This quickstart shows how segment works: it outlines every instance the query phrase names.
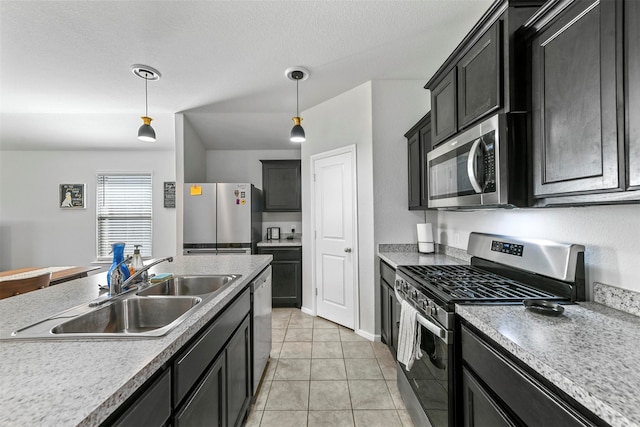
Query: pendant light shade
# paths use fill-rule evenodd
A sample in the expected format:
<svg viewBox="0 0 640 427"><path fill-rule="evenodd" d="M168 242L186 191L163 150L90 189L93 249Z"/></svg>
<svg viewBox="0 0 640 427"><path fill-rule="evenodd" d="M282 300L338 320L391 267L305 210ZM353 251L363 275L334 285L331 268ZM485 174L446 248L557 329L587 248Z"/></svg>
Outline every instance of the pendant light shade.
<svg viewBox="0 0 640 427"><path fill-rule="evenodd" d="M307 69L300 67L291 67L285 71L285 75L291 80L296 80L296 116L293 117L294 125L291 131L290 140L292 142L304 142L306 138L304 130L301 125L302 118L299 115L299 99L298 84L300 80L305 80L309 77L309 73Z"/></svg>
<svg viewBox="0 0 640 427"><path fill-rule="evenodd" d="M138 139L145 142L156 142L156 136L155 131L150 124L153 119L149 117L143 116L141 118L144 123L140 127L138 131Z"/></svg>
<svg viewBox="0 0 640 427"><path fill-rule="evenodd" d="M145 80L145 115L140 118L143 120L143 125L141 125L138 131L138 139L145 142L156 142L156 135L155 131L151 125L152 118L148 116L148 95L147 84L149 80L158 80L161 76L160 72L152 67L139 64L135 64L131 66L132 73Z"/></svg>
<svg viewBox="0 0 640 427"><path fill-rule="evenodd" d="M301 125L302 118L298 117L293 117L294 125L291 131L290 141L295 142L304 142L306 139L304 130Z"/></svg>

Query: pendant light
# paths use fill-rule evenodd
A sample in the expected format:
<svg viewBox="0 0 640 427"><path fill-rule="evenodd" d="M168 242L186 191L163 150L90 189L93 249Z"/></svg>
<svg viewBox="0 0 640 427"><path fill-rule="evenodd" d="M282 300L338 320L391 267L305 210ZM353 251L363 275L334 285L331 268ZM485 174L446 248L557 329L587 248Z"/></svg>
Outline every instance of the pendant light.
<svg viewBox="0 0 640 427"><path fill-rule="evenodd" d="M299 105L298 88L298 84L300 80L306 80L309 76L309 72L307 69L300 67L291 67L285 71L285 75L291 80L296 81L296 116L292 120L294 121L294 125L291 131L290 141L295 142L304 142L306 138L304 130L301 125L302 118L299 115Z"/></svg>
<svg viewBox="0 0 640 427"><path fill-rule="evenodd" d="M145 115L140 118L144 121L143 122L138 131L138 139L145 142L156 142L156 136L155 131L151 125L152 118L148 116L148 99L147 84L149 80L155 81L160 79L161 75L159 71L149 66L138 64L131 65L132 72L139 77L145 80Z"/></svg>

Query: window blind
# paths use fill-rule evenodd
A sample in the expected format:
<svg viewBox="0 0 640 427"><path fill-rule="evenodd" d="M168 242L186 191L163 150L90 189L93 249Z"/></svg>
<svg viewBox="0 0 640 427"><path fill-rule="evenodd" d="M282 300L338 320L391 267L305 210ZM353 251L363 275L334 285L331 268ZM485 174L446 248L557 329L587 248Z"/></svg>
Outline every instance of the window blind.
<svg viewBox="0 0 640 427"><path fill-rule="evenodd" d="M124 241L126 254L133 254L134 245L142 245L140 252L143 257L152 257L152 177L150 173L130 174L97 174L97 259L111 260L111 244Z"/></svg>

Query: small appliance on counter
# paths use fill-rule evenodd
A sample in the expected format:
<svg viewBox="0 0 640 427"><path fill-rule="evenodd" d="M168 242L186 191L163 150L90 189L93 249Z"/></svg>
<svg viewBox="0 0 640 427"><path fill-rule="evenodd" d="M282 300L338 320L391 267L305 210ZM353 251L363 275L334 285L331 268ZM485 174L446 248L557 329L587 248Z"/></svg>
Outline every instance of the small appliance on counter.
<svg viewBox="0 0 640 427"><path fill-rule="evenodd" d="M417 224L418 250L421 253L432 253L435 251L432 227L432 223L426 223L422 224Z"/></svg>
<svg viewBox="0 0 640 427"><path fill-rule="evenodd" d="M278 227L271 227L267 228L267 239L270 240L279 240L280 238L280 228Z"/></svg>

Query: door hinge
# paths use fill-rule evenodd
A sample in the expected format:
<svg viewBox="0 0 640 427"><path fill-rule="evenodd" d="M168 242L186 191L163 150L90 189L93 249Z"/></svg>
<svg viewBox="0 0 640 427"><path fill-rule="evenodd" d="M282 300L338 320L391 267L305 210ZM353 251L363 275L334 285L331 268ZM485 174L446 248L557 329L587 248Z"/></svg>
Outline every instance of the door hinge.
<svg viewBox="0 0 640 427"><path fill-rule="evenodd" d="M313 180L315 183L316 179L316 175L314 172L313 176Z"/></svg>
<svg viewBox="0 0 640 427"><path fill-rule="evenodd" d="M315 293L316 297L318 294L318 290L319 289L315 288Z"/></svg>

